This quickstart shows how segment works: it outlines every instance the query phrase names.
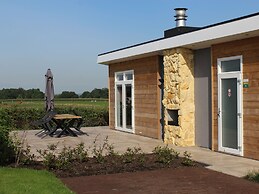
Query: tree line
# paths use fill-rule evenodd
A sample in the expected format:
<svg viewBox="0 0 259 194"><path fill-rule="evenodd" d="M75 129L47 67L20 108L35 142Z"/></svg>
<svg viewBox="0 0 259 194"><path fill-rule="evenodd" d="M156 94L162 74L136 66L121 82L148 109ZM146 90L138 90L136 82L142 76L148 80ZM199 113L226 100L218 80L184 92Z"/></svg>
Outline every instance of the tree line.
<svg viewBox="0 0 259 194"><path fill-rule="evenodd" d="M17 88L19 89L13 88L7 89L3 88L5 89L0 90L0 99L25 99L40 98L44 98L44 93L39 90L41 89L30 89L26 90L22 88Z"/></svg>
<svg viewBox="0 0 259 194"><path fill-rule="evenodd" d="M92 92L86 91L84 92L80 95L79 95L72 91L64 91L60 94L55 97L60 98L108 98L108 88L106 88L98 89L96 88L91 91Z"/></svg>
<svg viewBox="0 0 259 194"><path fill-rule="evenodd" d="M0 90L0 99L35 99L44 98L44 93L38 89L30 89L26 90L22 88L12 88L6 89L4 88ZM55 95L55 98L108 98L108 88L104 88L100 89L94 88L91 92L87 91L84 92L80 95L72 91L64 91L60 94Z"/></svg>

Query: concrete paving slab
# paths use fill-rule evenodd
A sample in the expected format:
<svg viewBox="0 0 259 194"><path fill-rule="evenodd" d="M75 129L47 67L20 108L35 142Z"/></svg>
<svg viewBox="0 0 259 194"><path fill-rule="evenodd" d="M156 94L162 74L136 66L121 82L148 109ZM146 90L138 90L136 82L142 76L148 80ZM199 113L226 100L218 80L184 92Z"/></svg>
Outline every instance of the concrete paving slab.
<svg viewBox="0 0 259 194"><path fill-rule="evenodd" d="M21 131L17 132L19 137L25 135L26 139L25 138L26 143L31 147L31 152L35 154L35 155L39 155L37 150L41 149L42 150L47 149L47 146L51 144L57 144L58 149L56 150L61 150L65 146L74 147L80 143L84 143L86 148L92 149L95 141L96 146L102 145L104 142L106 137L108 137L108 143L113 145L116 152L122 153L126 151L128 147L140 147L146 153L151 153L153 149L157 146L165 146L165 144L160 140L118 131L109 129L108 127L86 127L81 130L89 135L80 135L77 137L66 136L58 138L54 137L49 137L41 138L34 135L39 131L35 130L31 130L23 132ZM205 163L209 165L207 168L227 174L234 176L241 177L245 176L249 171L259 170L259 161L240 157L212 151L208 149L203 148L194 146L192 147L179 147L171 145L167 145L171 148L183 154L184 151L191 153L192 159L199 162Z"/></svg>

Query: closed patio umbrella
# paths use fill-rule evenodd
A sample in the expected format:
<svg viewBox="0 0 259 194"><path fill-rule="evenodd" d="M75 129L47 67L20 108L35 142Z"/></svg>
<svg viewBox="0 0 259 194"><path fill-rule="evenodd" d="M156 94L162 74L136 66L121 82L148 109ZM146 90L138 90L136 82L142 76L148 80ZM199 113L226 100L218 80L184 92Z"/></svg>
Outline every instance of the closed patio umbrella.
<svg viewBox="0 0 259 194"><path fill-rule="evenodd" d="M54 108L54 90L53 79L53 75L50 69L48 69L46 75L45 74L46 81L45 98L45 107L46 111L52 111Z"/></svg>

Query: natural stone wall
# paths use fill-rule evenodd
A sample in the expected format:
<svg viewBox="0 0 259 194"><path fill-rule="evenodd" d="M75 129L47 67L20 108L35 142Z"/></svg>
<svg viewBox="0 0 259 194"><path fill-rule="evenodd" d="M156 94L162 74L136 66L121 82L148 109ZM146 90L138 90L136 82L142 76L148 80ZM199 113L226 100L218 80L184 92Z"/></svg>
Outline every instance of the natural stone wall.
<svg viewBox="0 0 259 194"><path fill-rule="evenodd" d="M164 138L165 143L171 143L175 145L184 146L190 146L194 145L195 137L194 138L195 128L195 121L194 114L195 110L194 101L194 70L193 53L191 50L183 48L178 48L170 50L164 51L164 97L162 102L164 106L165 119ZM167 112L168 108L170 110L178 110L178 126L170 125L168 124L170 119Z"/></svg>

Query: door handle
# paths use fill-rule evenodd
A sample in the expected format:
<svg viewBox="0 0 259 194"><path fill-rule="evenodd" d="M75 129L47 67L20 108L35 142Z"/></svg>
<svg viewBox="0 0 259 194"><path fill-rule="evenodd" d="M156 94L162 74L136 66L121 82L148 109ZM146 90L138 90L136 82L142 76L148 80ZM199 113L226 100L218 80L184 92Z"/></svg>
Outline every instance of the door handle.
<svg viewBox="0 0 259 194"><path fill-rule="evenodd" d="M242 114L241 113L237 113L237 116L240 118L242 118Z"/></svg>
<svg viewBox="0 0 259 194"><path fill-rule="evenodd" d="M217 112L218 117L220 117L221 112L219 108L218 110L218 114Z"/></svg>

